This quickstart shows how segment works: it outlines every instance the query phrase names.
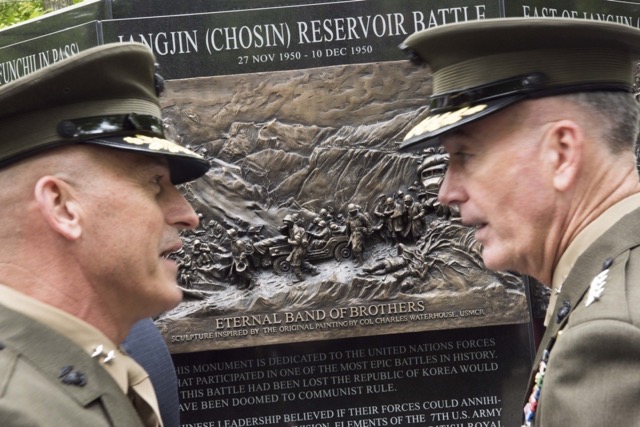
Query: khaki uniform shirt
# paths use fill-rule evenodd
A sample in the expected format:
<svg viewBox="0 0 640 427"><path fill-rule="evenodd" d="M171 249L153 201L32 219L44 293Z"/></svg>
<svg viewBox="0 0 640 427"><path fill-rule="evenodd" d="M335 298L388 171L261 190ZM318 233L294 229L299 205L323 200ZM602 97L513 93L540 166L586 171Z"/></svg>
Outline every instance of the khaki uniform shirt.
<svg viewBox="0 0 640 427"><path fill-rule="evenodd" d="M536 407L533 425L540 427L572 426L591 427L640 425L640 296L640 195L635 195L615 205L598 218L577 237L562 257L554 276L556 282L563 280L556 297L555 309L550 310L549 322L537 353L525 399ZM538 394L532 392L536 383L541 384Z"/></svg>
<svg viewBox="0 0 640 427"><path fill-rule="evenodd" d="M561 288L579 256L598 238L606 232L611 225L617 222L624 216L640 206L640 194L636 194L624 199L608 209L601 216L597 218L581 231L571 243L560 259L553 274L550 300L544 323L546 327L555 313L558 294L561 292Z"/></svg>
<svg viewBox="0 0 640 427"><path fill-rule="evenodd" d="M106 337L103 333L91 325L64 311L29 297L6 286L0 284L0 304L8 308L24 315L52 329L73 342L93 358L99 361L101 366L105 369L125 395L129 395L129 387L133 387L143 398L152 411L152 414L144 413L140 414L145 426L157 427L162 425L158 403L152 386L144 369Z"/></svg>

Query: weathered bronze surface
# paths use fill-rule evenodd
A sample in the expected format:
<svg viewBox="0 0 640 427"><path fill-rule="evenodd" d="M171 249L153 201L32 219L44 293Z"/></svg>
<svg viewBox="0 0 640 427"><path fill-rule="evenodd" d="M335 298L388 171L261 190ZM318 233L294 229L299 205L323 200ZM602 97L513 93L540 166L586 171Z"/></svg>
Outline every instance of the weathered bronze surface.
<svg viewBox="0 0 640 427"><path fill-rule="evenodd" d="M185 290L185 302L158 321L173 352L376 334L525 322L529 320L525 287L520 277L485 270L472 229L460 225L455 212L437 203L437 190L447 164L447 155L437 150L415 154L399 153L396 148L409 128L421 120L431 88L427 70L402 61L279 72L168 81L163 107L168 135L208 156L213 167L205 177L181 188L201 216L200 228L184 233L184 248L176 256L181 265L179 281Z"/></svg>

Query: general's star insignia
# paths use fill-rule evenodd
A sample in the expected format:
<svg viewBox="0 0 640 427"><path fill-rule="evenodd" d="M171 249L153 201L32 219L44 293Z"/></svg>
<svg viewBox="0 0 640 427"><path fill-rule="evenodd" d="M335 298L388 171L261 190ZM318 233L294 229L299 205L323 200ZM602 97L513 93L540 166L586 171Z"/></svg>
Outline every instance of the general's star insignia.
<svg viewBox="0 0 640 427"><path fill-rule="evenodd" d="M585 306L589 306L594 302L600 299L600 298L603 293L604 289L608 277L609 269L606 269L600 273L592 280L585 303Z"/></svg>

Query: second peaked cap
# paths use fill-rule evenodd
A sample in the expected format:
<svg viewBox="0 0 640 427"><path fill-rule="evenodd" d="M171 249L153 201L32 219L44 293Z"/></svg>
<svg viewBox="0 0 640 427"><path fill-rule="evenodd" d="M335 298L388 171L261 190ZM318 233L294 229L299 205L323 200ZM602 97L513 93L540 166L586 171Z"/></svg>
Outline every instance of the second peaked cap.
<svg viewBox="0 0 640 427"><path fill-rule="evenodd" d="M433 91L428 103L428 116L409 132L399 149L414 149L438 145L437 137L509 106L523 99L586 91L632 91L635 83L635 62L640 56L640 29L611 22L562 18L498 18L449 24L417 32L407 38L401 46L416 62L427 64L432 72Z"/></svg>
<svg viewBox="0 0 640 427"><path fill-rule="evenodd" d="M92 144L164 157L168 160L172 181L176 184L192 180L201 176L209 169L209 162L198 154L176 143L165 138L158 95L155 59L149 48L139 43L112 43L91 48L0 87L0 167L47 149L72 144Z"/></svg>

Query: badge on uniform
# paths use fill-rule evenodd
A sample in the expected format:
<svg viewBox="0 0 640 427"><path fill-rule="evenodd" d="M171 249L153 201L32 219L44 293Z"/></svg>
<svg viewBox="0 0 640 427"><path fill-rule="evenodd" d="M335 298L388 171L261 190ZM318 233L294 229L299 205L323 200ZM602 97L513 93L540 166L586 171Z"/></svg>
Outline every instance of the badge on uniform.
<svg viewBox="0 0 640 427"><path fill-rule="evenodd" d="M108 364L113 360L116 358L115 351L113 350L106 352L103 345L98 345L94 350L92 354L91 355L92 358L97 358L101 357L103 358L102 363L107 364Z"/></svg>
<svg viewBox="0 0 640 427"><path fill-rule="evenodd" d="M74 386L84 387L87 383L86 375L80 371L76 371L72 365L67 365L62 368L60 372L59 377L62 383L69 385L76 385Z"/></svg>
<svg viewBox="0 0 640 427"><path fill-rule="evenodd" d="M534 378L534 383L532 391L528 400L524 408L524 423L521 427L532 427L534 424L535 416L539 401L544 378L547 368L551 348L555 340L551 339L548 347L544 350L542 358L538 366L538 370Z"/></svg>
<svg viewBox="0 0 640 427"><path fill-rule="evenodd" d="M585 302L585 306L589 306L594 302L600 299L604 291L605 286L608 278L609 268L612 264L612 259L608 258L603 265L603 269L591 282Z"/></svg>

